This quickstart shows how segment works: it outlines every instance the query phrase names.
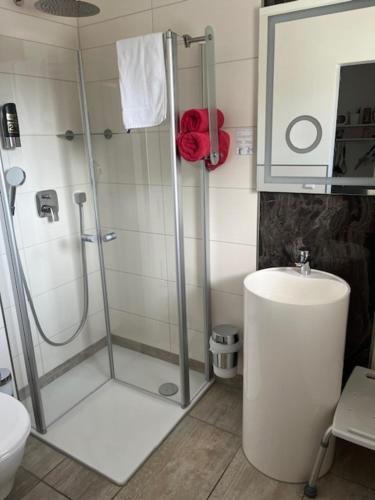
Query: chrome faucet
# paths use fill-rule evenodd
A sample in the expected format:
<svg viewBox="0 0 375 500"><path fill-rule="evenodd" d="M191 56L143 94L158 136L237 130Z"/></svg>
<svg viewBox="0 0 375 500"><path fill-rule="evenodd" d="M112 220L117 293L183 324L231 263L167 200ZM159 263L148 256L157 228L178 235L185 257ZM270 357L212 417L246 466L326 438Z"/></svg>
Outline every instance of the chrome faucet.
<svg viewBox="0 0 375 500"><path fill-rule="evenodd" d="M310 261L310 250L305 247L303 247L298 250L298 259L295 263L296 267L298 267L300 270L301 275L306 276L310 275L311 274Z"/></svg>

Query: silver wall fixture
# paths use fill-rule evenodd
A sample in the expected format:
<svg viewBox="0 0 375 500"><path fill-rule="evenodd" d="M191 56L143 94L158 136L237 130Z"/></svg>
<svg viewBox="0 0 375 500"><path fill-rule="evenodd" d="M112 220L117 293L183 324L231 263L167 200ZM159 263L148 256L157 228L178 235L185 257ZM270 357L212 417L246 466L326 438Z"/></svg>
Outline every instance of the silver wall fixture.
<svg viewBox="0 0 375 500"><path fill-rule="evenodd" d="M36 204L37 208L38 216L42 218L47 218L49 222L55 222L59 221L59 206L57 192L51 189L47 190L40 191L36 193Z"/></svg>
<svg viewBox="0 0 375 500"><path fill-rule="evenodd" d="M60 138L66 139L68 141L72 141L76 138L75 137L83 136L86 134L80 133L76 133L73 131L69 129L70 130L66 130L66 132L62 134L58 134L57 137ZM112 131L112 130L108 128L103 131L103 133L92 133L91 135L97 136L101 136L102 134L107 140L111 139L114 135L118 135L118 132L117 134Z"/></svg>

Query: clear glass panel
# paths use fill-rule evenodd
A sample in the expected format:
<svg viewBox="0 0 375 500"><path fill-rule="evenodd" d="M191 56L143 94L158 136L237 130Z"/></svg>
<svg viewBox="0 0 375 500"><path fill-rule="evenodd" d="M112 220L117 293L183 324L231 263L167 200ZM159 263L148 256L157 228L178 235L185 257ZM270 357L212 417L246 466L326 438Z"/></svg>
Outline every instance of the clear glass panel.
<svg viewBox="0 0 375 500"><path fill-rule="evenodd" d="M26 171L26 182L18 188L14 221L20 256L33 300L37 316L46 335L54 342L64 342L73 335L80 322L84 307L82 255L78 205L74 200L74 192L86 193L87 200L83 205L85 233L94 233L95 221L91 188L82 132L76 51L4 37L0 37L0 66L7 72L0 75L0 106L9 101L16 103L19 117L22 148L2 152L4 170L16 165ZM102 294L97 247L94 243L86 243L89 313L82 331L70 343L58 347L49 345L39 334L31 310L29 314L47 426L49 425L109 379ZM30 408L29 388L23 364L24 353L21 345L14 305L9 283L5 283L1 293L20 397ZM36 193L46 190L55 190L59 203L58 220L52 222L46 217L39 217L36 205ZM76 133L74 140L68 141L62 136L68 128ZM8 273L3 245L1 257L5 277Z"/></svg>
<svg viewBox="0 0 375 500"><path fill-rule="evenodd" d="M97 179L102 232L116 232L117 239L104 244L104 250L116 379L159 395L163 384L172 383L180 387L179 347L177 306L173 198L168 121L157 127L126 132L122 121L120 95L115 48L115 44L105 47L91 48L83 52L84 68ZM189 343L198 369L191 372L192 396L204 383L203 371L202 294L201 268L200 177L200 165L183 164L182 168L185 217L185 232L187 287L189 323ZM179 71L179 88L181 109L202 105L200 68L193 68ZM107 127L114 133L109 140L104 137L103 132ZM179 391L169 397L179 403L181 395Z"/></svg>

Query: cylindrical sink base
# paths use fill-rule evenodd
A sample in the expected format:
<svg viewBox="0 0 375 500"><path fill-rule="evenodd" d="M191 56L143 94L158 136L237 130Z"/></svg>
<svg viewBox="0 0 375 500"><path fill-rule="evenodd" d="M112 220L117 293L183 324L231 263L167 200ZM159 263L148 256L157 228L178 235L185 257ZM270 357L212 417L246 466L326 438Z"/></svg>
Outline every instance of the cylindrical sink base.
<svg viewBox="0 0 375 500"><path fill-rule="evenodd" d="M323 433L332 423L335 408L340 397L348 303L348 297L329 304L309 305L298 305L274 302L259 296L245 288L244 382L243 448L248 460L260 471L270 477L281 481L297 483L308 481ZM328 454L321 475L326 473L332 464L333 447Z"/></svg>

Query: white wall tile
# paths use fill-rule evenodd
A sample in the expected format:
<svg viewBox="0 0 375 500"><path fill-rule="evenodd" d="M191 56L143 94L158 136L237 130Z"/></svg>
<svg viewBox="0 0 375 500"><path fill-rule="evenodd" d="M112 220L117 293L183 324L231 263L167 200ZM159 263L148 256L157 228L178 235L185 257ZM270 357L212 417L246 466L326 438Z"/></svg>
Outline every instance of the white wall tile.
<svg viewBox="0 0 375 500"><path fill-rule="evenodd" d="M81 18L78 21L79 28L92 24L100 23L109 19L128 15L147 10L151 8L151 0L95 0L95 4L100 8L101 12L97 15L92 17Z"/></svg>
<svg viewBox="0 0 375 500"><path fill-rule="evenodd" d="M82 275L81 255L79 234L68 236L30 247L25 249L26 273L31 291L33 295L37 295L74 280ZM88 266L89 272L98 269L97 246L88 244L86 247Z"/></svg>
<svg viewBox="0 0 375 500"><path fill-rule="evenodd" d="M236 154L236 129L225 129L231 135L231 143L228 158L224 165L209 173L209 183L210 187L235 188L243 188L256 189L256 155L246 156L241 156Z"/></svg>
<svg viewBox="0 0 375 500"><path fill-rule="evenodd" d="M84 72L85 82L113 79L117 79L119 76L117 61L116 47L115 44L111 44L103 46L87 49L82 51L82 55L84 67Z"/></svg>
<svg viewBox="0 0 375 500"><path fill-rule="evenodd" d="M7 36L38 42L45 43L57 46L75 49L78 49L78 34L77 27L56 22L42 18L11 11L3 8L0 11L0 34Z"/></svg>
<svg viewBox="0 0 375 500"><path fill-rule="evenodd" d="M112 271L108 270L107 275L109 294L109 303L112 308L165 322L168 322L168 287L166 281L157 279L140 276L127 273Z"/></svg>
<svg viewBox="0 0 375 500"><path fill-rule="evenodd" d="M78 324L82 316L83 308L83 279L77 279L45 293L34 298L34 305L38 315L39 320L44 331L50 338ZM103 305L100 272L95 272L88 275L89 291L89 316L103 310ZM34 338L39 339L39 343L43 341L37 332L31 313L30 319L34 336ZM69 314L65 313L69 310Z"/></svg>
<svg viewBox="0 0 375 500"><path fill-rule="evenodd" d="M104 130L108 128L112 130L112 132L124 132L125 130L122 120L120 91L119 88L118 79L110 80L94 82L90 82L86 84L88 108L91 130L94 133L103 133Z"/></svg>
<svg viewBox="0 0 375 500"><path fill-rule="evenodd" d="M123 271L156 278L167 279L166 238L164 235L146 233L142 233L137 231L130 231L116 230L117 239L109 243L104 245L105 266L109 269Z"/></svg>
<svg viewBox="0 0 375 500"><path fill-rule="evenodd" d="M23 245L27 247L50 241L51 240L64 237L73 234L79 233L80 229L79 220L79 209L73 198L75 192L81 191L87 193L87 201L83 206L85 230L95 225L94 212L89 185L81 185L76 187L60 188L56 189L59 205L59 220L54 222L49 222L47 218L40 218L37 212L35 192L19 193L17 200L17 207L22 235ZM23 216L28 213L27 217Z"/></svg>
<svg viewBox="0 0 375 500"><path fill-rule="evenodd" d="M187 318L188 328L200 331L203 331L204 327L203 297L203 288L192 285L186 285ZM176 282L168 282L169 298L169 322L173 324L178 324L177 305L177 297Z"/></svg>
<svg viewBox="0 0 375 500"><path fill-rule="evenodd" d="M196 361L204 362L205 358L204 349L205 338L203 333L199 331L188 329L188 339L189 359L198 360ZM178 329L175 325L171 325L171 334L172 352L179 354L179 334Z"/></svg>
<svg viewBox="0 0 375 500"><path fill-rule="evenodd" d="M34 42L26 41L21 39L6 37L0 35L0 72L49 78L77 81L77 56L76 52L72 50Z"/></svg>
<svg viewBox="0 0 375 500"><path fill-rule="evenodd" d="M82 128L78 88L77 83L42 78L22 76L17 75L13 77L14 93L17 104L21 135L54 135L63 133L68 129L79 132Z"/></svg>
<svg viewBox="0 0 375 500"><path fill-rule="evenodd" d="M212 289L220 290L231 293L243 294L243 280L250 272L254 272L256 269L257 251L256 246L242 245L231 243L215 242L211 242L210 247L211 284Z"/></svg>
<svg viewBox="0 0 375 500"><path fill-rule="evenodd" d="M200 189L195 187L189 187L187 186L182 188L183 215L184 233L185 237L194 238L201 238L202 236L201 212ZM168 187L163 188L164 195L165 225L167 234L174 234L174 207L172 188Z"/></svg>
<svg viewBox="0 0 375 500"><path fill-rule="evenodd" d="M136 133L114 135L109 141L102 136L93 136L93 150L98 182L137 184L154 184L158 185L162 184L161 163L160 153L159 134L156 132L134 132Z"/></svg>
<svg viewBox="0 0 375 500"><path fill-rule="evenodd" d="M213 26L215 33L215 45L217 61L226 61L256 57L258 50L258 37L257 24L258 10L261 5L261 0L236 0L232 1L224 0L189 0L154 10L154 32L165 31L170 28L181 34L187 33L193 36L199 36L204 34L204 30L207 25ZM198 65L199 57L198 47L194 46L189 49L181 51L182 56L179 63L184 66Z"/></svg>
<svg viewBox="0 0 375 500"><path fill-rule="evenodd" d="M167 323L112 309L110 310L112 334L131 340L168 351L170 351L170 339L169 324Z"/></svg>
<svg viewBox="0 0 375 500"><path fill-rule="evenodd" d="M86 160L83 140L82 136L77 136L72 142L55 136L28 136L22 135L21 140L22 147L7 152L8 166L16 165L20 166L26 171L26 180L24 184L18 188L20 193L29 192L53 188L61 188L67 186L80 185L89 183L89 168Z"/></svg>
<svg viewBox="0 0 375 500"><path fill-rule="evenodd" d="M135 14L110 20L104 23L84 26L80 28L80 41L82 49L111 44L118 40L130 37L138 36L152 32L152 15L151 10L137 14Z"/></svg>
<svg viewBox="0 0 375 500"><path fill-rule="evenodd" d="M235 294L230 294L220 291L212 290L211 296L212 298L212 319L213 325L226 324L231 324L239 328L242 333L243 327L243 296Z"/></svg>
<svg viewBox="0 0 375 500"><path fill-rule="evenodd" d="M185 273L186 283L192 285L202 286L204 281L203 270L203 241L198 239L190 238L184 238L185 264ZM176 281L176 270L175 247L175 239L171 236L166 236L168 276L168 280L172 281Z"/></svg>
<svg viewBox="0 0 375 500"><path fill-rule="evenodd" d="M105 337L105 328L104 315L101 311L88 318L87 324L81 334L75 338L72 342L64 346L54 347L44 342L39 345L40 349L44 372L47 373L94 343ZM56 342L62 342L71 336L74 332L77 326L76 324L74 326L54 336L53 339Z"/></svg>
<svg viewBox="0 0 375 500"><path fill-rule="evenodd" d="M226 189L210 188L210 234L211 240L231 242L253 245L257 245L257 216L258 202L257 193L249 191L245 189Z"/></svg>
<svg viewBox="0 0 375 500"><path fill-rule="evenodd" d="M257 59L252 59L216 64L216 71L217 97L217 105L225 113L225 127L232 127L255 126L257 115Z"/></svg>
<svg viewBox="0 0 375 500"><path fill-rule="evenodd" d="M128 230L132 230L145 232L164 233L163 208L163 194L161 186L132 185L120 184L101 184L98 186L101 214L101 221L104 226Z"/></svg>

